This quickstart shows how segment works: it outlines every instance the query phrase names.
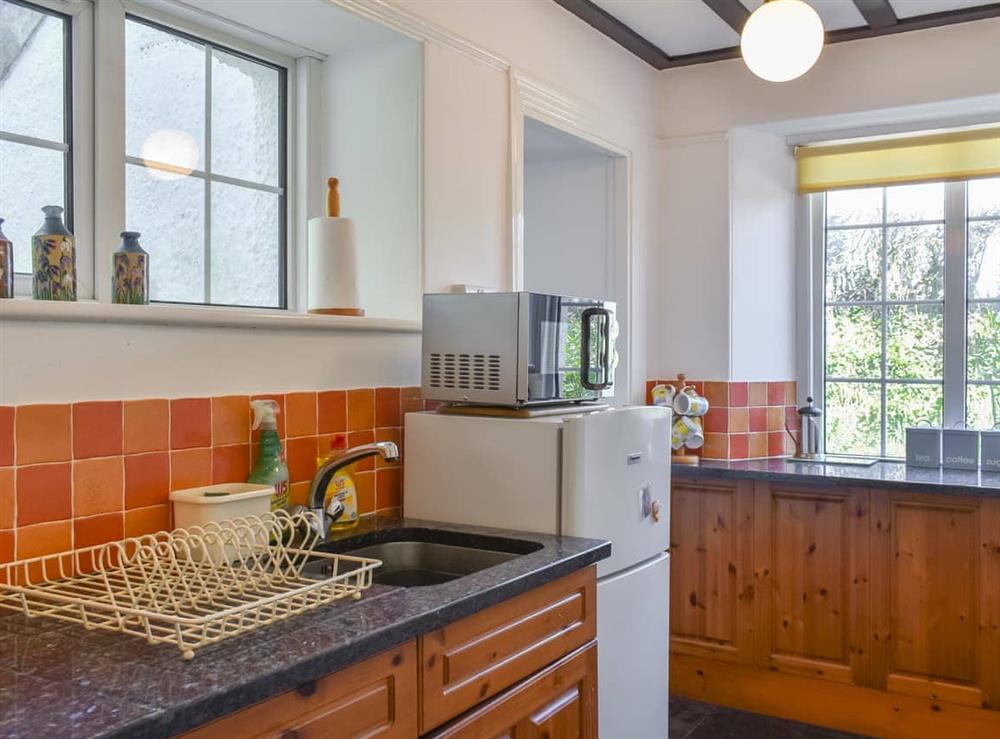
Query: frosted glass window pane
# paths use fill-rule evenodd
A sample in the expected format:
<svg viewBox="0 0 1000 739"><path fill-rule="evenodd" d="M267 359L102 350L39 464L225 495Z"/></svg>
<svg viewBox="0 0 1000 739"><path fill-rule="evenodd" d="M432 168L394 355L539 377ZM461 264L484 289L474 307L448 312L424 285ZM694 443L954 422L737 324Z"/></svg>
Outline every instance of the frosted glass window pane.
<svg viewBox="0 0 1000 739"><path fill-rule="evenodd" d="M140 242L150 256L151 300L204 303L204 182L198 178L188 177L165 179L163 173L140 166L126 165L126 229L141 232Z"/></svg>
<svg viewBox="0 0 1000 739"><path fill-rule="evenodd" d="M8 2L0 2L0 101L0 130L65 143L65 55L64 34L68 32L68 23L61 18Z"/></svg>
<svg viewBox="0 0 1000 739"><path fill-rule="evenodd" d="M126 20L126 155L145 157L188 168L204 169L205 111L205 46L132 20Z"/></svg>
<svg viewBox="0 0 1000 739"><path fill-rule="evenodd" d="M279 72L275 69L222 51L212 50L212 169L214 173L274 186L278 185L280 129Z"/></svg>
<svg viewBox="0 0 1000 739"><path fill-rule="evenodd" d="M211 253L212 303L267 307L278 307L280 303L279 287L280 269L280 219L279 215L280 199L276 194L220 183L212 183Z"/></svg>
<svg viewBox="0 0 1000 739"><path fill-rule="evenodd" d="M931 183L888 187L886 191L886 221L892 222L944 220L944 183Z"/></svg>
<svg viewBox="0 0 1000 739"><path fill-rule="evenodd" d="M15 272L31 273L30 238L43 224L42 205L57 205L66 206L64 180L65 156L60 152L0 140L0 216L5 219L2 229L14 245Z"/></svg>

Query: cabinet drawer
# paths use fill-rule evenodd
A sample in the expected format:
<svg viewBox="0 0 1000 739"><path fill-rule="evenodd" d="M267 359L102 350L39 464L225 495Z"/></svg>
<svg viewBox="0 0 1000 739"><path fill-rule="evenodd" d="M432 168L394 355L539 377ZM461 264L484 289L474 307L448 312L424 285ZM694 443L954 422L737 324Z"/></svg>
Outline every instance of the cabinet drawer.
<svg viewBox="0 0 1000 739"><path fill-rule="evenodd" d="M416 646L413 640L355 665L222 718L183 735L184 739L272 738L277 739L336 739L361 736L388 739L412 739L417 732Z"/></svg>
<svg viewBox="0 0 1000 739"><path fill-rule="evenodd" d="M420 638L420 687L422 702L421 732L426 732L457 716L594 639L596 635L596 568L592 566L447 626Z"/></svg>
<svg viewBox="0 0 1000 739"><path fill-rule="evenodd" d="M566 657L434 733L429 739L456 739L460 737L558 737L568 739L597 739L597 643L592 643Z"/></svg>

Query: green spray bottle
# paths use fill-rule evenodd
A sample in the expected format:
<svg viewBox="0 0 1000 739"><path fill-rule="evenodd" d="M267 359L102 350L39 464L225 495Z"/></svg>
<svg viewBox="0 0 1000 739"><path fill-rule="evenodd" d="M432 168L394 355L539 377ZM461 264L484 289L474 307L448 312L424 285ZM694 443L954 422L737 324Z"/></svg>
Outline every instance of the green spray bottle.
<svg viewBox="0 0 1000 739"><path fill-rule="evenodd" d="M255 465L248 479L250 483L270 485L275 489L271 499L271 511L288 507L289 471L285 460L277 430L277 416L281 409L276 401L268 399L250 401L253 412L253 429L260 429L259 451Z"/></svg>

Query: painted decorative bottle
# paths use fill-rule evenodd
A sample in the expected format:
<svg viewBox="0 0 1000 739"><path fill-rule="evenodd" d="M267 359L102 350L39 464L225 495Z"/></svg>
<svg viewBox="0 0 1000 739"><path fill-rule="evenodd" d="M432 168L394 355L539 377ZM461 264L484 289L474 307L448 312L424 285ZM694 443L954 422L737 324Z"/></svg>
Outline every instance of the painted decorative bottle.
<svg viewBox="0 0 1000 739"><path fill-rule="evenodd" d="M14 298L14 268L13 245L11 241L3 234L2 227L0 229L0 299ZM4 219L0 218L0 227L3 225Z"/></svg>
<svg viewBox="0 0 1000 739"><path fill-rule="evenodd" d="M66 227L62 219L63 207L51 205L42 207L45 218L42 226L32 239L33 285L33 297L38 300L76 301L76 267L75 238Z"/></svg>
<svg viewBox="0 0 1000 739"><path fill-rule="evenodd" d="M149 304L149 255L141 247L139 243L140 232L124 231L120 233L122 244L112 256L112 298L114 303L123 304Z"/></svg>

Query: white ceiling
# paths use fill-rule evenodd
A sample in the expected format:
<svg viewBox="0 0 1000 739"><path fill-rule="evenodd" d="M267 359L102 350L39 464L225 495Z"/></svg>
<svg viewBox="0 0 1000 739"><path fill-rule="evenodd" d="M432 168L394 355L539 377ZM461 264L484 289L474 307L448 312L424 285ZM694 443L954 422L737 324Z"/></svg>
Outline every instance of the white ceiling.
<svg viewBox="0 0 1000 739"><path fill-rule="evenodd" d="M739 36L701 0L591 0L596 4L669 55L676 56L727 48L739 45ZM867 26L863 17L851 0L806 0L819 14L826 30L830 31ZM904 18L991 4L994 0L889 0L898 18ZM739 0L750 12L760 6L764 0Z"/></svg>

